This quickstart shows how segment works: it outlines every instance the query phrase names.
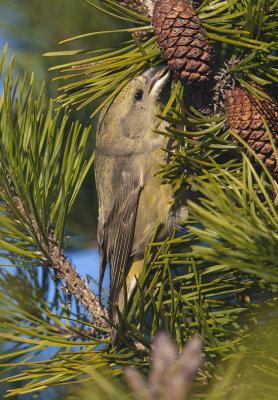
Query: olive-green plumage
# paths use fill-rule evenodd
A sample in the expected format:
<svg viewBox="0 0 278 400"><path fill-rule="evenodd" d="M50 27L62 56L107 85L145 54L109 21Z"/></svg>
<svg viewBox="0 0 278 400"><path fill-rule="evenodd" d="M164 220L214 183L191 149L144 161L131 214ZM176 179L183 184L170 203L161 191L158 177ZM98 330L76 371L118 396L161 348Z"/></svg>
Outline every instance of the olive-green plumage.
<svg viewBox="0 0 278 400"><path fill-rule="evenodd" d="M165 68L152 68L130 81L118 95L103 110L99 119L96 141L95 166L95 174L99 203L98 238L98 247L100 254L100 292L106 264L110 263L110 301L119 305L120 310L123 306L122 281L122 270L125 271L128 295L130 295L136 282L135 276L139 277L143 264L144 249L150 242L158 222L160 222L158 239L162 239L170 235L174 228L178 213L178 219L185 218L187 211L183 208L183 215L179 215L182 211L176 208L176 214L171 206L173 200L171 186L167 184L161 185L160 177L154 176L158 169L158 165L165 162L165 153L161 147L167 147L167 140L153 131L158 121L156 115L158 111L156 101L168 78L168 73Z"/></svg>

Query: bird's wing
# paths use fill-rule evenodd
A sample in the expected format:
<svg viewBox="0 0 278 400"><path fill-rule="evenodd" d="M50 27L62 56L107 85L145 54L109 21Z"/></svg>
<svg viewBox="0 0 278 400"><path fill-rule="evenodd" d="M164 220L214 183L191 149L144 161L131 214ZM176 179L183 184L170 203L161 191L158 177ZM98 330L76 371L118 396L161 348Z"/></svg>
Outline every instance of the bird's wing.
<svg viewBox="0 0 278 400"><path fill-rule="evenodd" d="M99 300L101 304L101 298L102 286L105 270L106 270L107 260L105 248L105 233L104 226L103 222L99 218L98 222L97 237L98 250L100 255L100 260L99 281Z"/></svg>
<svg viewBox="0 0 278 400"><path fill-rule="evenodd" d="M107 219L104 224L99 224L98 233L98 241L101 260L100 265L100 284L101 286L107 260L110 262L110 300L113 304L117 302L122 286L122 271L127 272L127 267L128 259L130 255L134 230L139 197L142 184L137 174L125 165L123 169L118 171L117 176L119 177L117 181L114 185L114 203Z"/></svg>

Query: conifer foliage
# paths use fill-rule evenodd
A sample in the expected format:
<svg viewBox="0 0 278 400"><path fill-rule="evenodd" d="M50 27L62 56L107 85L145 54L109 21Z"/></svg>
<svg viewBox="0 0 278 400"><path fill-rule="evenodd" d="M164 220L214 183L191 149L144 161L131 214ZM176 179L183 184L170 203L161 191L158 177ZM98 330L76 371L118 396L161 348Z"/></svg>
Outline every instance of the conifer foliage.
<svg viewBox="0 0 278 400"><path fill-rule="evenodd" d="M92 37L92 48L48 53L62 58L62 63L50 69L61 84L61 93L55 101L46 102L43 87L37 98L33 93L33 79L20 81L13 77L11 61L3 71L4 88L0 101L0 254L4 260L0 274L0 337L5 346L0 358L2 372L1 381L9 385L5 397L27 394L35 397L48 388L60 386L67 390L65 398L79 399L172 398L179 400L193 398L220 399L277 398L278 356L276 317L278 309L277 298L278 254L277 117L278 4L276 0L206 0L199 2L166 0L150 1L85 0L89 14L97 9L121 21L122 29L99 32L80 32L79 36L64 39L64 43ZM70 122L71 110L90 106L93 116L133 78L152 66L169 64L172 73L171 81L160 103L160 123L155 131L170 138L173 145L165 150L165 164L157 167L162 183L170 183L178 201L187 203L190 219L182 222L181 232L162 243L153 240L145 251L144 271L138 280L134 294L121 314L115 305L119 323L112 325L89 284L64 255L66 220L93 162L93 154L86 156L90 129L82 127L78 121ZM114 48L94 49L95 35L115 35L125 32L126 38ZM110 338L111 329L117 329L117 340L113 347ZM196 194L194 201L186 198L188 187ZM166 330L175 342L165 336L157 336ZM4 51L0 65L2 70L5 60ZM51 349L50 355L41 352L46 349ZM150 253L156 252L150 262Z"/></svg>

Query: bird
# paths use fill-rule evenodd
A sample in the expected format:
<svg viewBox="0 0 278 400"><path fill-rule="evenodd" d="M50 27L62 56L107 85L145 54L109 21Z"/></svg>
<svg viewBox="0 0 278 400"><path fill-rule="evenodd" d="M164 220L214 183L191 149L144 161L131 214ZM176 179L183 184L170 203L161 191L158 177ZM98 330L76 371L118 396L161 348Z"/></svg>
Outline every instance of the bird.
<svg viewBox="0 0 278 400"><path fill-rule="evenodd" d="M122 277L123 273L126 278L127 299L130 298L143 267L144 252L146 247L151 241L157 227L157 240L164 240L172 233L177 225L176 219L186 219L188 215L186 206L173 207L173 197L171 184L161 184L161 178L156 175L160 165L165 163L166 158L164 148L168 146L169 139L153 131L157 126L159 120L157 116L158 110L158 98L170 75L166 66L150 68L130 81L103 109L99 118L96 135L95 160L95 178L98 201L98 217L97 240L100 257L99 295L101 300L102 283L107 264L109 263L110 273L110 292L109 301L114 304L122 311L124 306L124 298ZM112 321L116 322L117 316L112 306L111 317Z"/></svg>

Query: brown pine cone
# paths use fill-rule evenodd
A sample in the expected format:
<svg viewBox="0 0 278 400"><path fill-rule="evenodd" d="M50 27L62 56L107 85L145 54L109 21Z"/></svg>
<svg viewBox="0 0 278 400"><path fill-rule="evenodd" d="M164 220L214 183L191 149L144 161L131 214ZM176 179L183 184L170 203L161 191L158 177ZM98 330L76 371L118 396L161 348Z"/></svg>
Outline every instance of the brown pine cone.
<svg viewBox="0 0 278 400"><path fill-rule="evenodd" d="M268 99L264 98L261 101L241 85L232 90L228 90L225 96L225 105L229 120L230 128L243 139L245 140L258 156L265 164L274 177L278 177L278 167L275 155L275 152L272 147L269 137L262 120L261 116L264 117L272 134L273 140L276 148L278 148L278 105L273 98ZM263 92L263 88L252 82L248 83L257 88ZM252 158L251 152L247 152L248 156Z"/></svg>
<svg viewBox="0 0 278 400"><path fill-rule="evenodd" d="M195 83L197 84L208 81L212 71L212 49L202 25L191 4L185 0L159 0L155 5L153 17L153 25L155 29L155 34L164 58L166 59L170 68L174 72L174 76L180 78L188 83Z"/></svg>
<svg viewBox="0 0 278 400"><path fill-rule="evenodd" d="M148 31L150 30L136 30L138 31L134 31L133 34L136 38L140 39L141 38L150 32Z"/></svg>

